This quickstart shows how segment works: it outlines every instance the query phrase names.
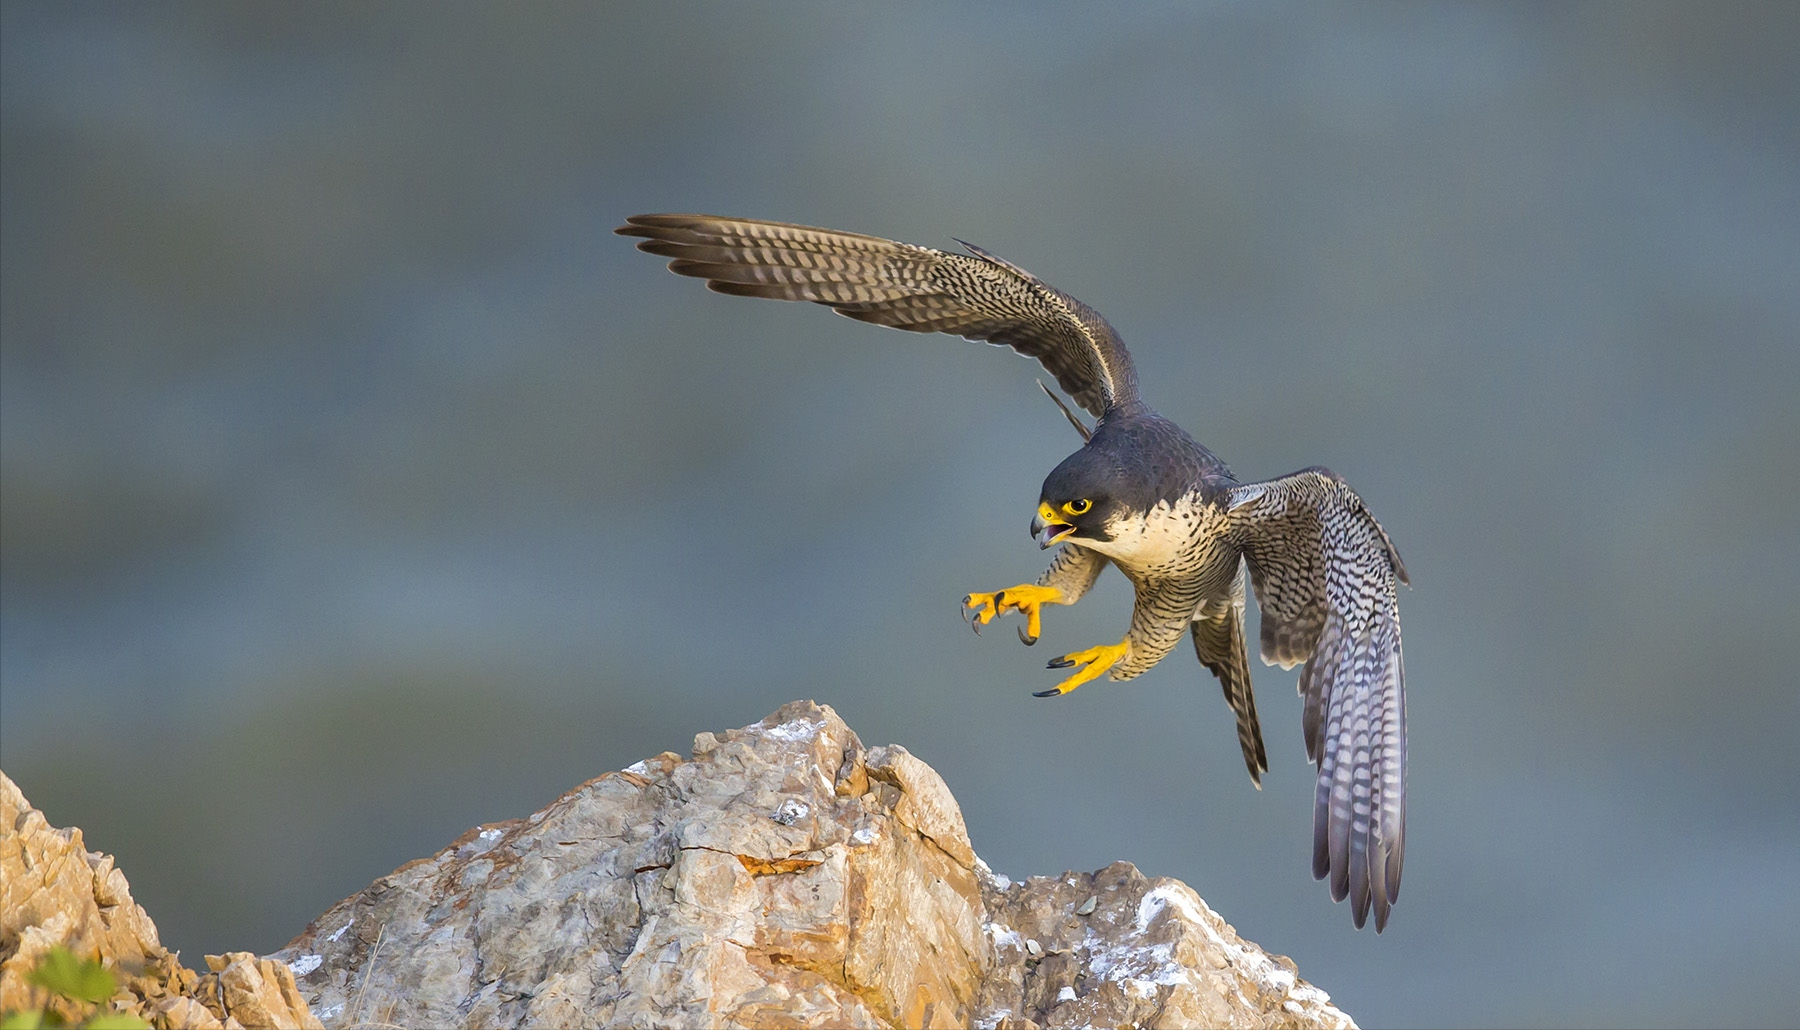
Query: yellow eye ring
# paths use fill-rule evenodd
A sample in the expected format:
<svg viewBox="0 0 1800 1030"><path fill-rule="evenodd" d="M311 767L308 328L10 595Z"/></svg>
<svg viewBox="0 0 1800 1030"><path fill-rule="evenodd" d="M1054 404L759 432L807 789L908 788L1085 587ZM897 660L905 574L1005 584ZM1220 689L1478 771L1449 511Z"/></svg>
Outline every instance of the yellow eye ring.
<svg viewBox="0 0 1800 1030"><path fill-rule="evenodd" d="M1091 500L1083 498L1064 503L1062 507L1067 514L1079 516L1086 513L1092 508L1092 504Z"/></svg>

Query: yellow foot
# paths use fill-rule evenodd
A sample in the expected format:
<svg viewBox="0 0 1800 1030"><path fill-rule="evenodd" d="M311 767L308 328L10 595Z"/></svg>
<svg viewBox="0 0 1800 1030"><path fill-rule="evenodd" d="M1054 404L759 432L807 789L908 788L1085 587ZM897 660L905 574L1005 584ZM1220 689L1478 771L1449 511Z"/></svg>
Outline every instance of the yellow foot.
<svg viewBox="0 0 1800 1030"><path fill-rule="evenodd" d="M1021 611L1027 618L1027 626L1019 630L1020 640L1028 646L1037 643L1041 630L1041 609L1042 604L1059 603L1063 595L1058 588L1024 584L993 593L971 593L963 598L962 605L973 629L979 633L982 626L1011 610Z"/></svg>
<svg viewBox="0 0 1800 1030"><path fill-rule="evenodd" d="M1103 645L1065 655L1049 662L1047 668L1060 669L1081 665L1087 666L1054 688L1033 693L1038 697L1058 696L1072 691L1081 685L1098 677L1130 654L1129 637L1114 645Z"/></svg>

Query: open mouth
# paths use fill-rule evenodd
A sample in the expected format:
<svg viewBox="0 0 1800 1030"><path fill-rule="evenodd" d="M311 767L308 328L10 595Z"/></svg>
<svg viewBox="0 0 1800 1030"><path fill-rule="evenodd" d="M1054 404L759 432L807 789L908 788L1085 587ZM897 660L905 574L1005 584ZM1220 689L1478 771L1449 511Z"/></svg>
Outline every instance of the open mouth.
<svg viewBox="0 0 1800 1030"><path fill-rule="evenodd" d="M1039 543L1040 549L1046 549L1064 540L1075 532L1076 527L1060 518L1050 506L1046 503L1041 505L1037 515L1033 520L1030 528L1033 537Z"/></svg>

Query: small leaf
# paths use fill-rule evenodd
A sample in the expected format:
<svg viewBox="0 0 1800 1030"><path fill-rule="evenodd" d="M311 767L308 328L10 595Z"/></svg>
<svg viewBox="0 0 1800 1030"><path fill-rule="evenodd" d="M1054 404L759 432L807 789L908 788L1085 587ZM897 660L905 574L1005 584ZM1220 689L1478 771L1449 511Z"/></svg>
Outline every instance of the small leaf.
<svg viewBox="0 0 1800 1030"><path fill-rule="evenodd" d="M44 1025L44 1010L20 1010L6 1013L0 1020L0 1030L40 1030Z"/></svg>
<svg viewBox="0 0 1800 1030"><path fill-rule="evenodd" d="M110 1012L96 1017L82 1025L87 1030L151 1030L150 1024L139 1017L126 1012Z"/></svg>
<svg viewBox="0 0 1800 1030"><path fill-rule="evenodd" d="M68 949L58 946L48 951L37 966L27 976L28 980L64 997L98 1004L111 997L117 989L113 976L97 960L78 960Z"/></svg>

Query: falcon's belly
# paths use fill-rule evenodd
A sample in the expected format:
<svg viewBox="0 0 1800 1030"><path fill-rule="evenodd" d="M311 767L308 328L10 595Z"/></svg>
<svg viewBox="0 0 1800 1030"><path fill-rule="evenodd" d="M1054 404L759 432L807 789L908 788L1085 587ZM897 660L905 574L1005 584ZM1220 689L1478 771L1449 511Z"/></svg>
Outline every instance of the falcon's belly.
<svg viewBox="0 0 1800 1030"><path fill-rule="evenodd" d="M1112 540L1083 542L1111 560L1133 582L1135 597L1128 639L1129 654L1109 674L1113 680L1130 680L1157 664L1187 632L1201 606L1230 596L1240 558L1224 530L1225 510L1196 493L1157 503L1142 514L1133 513L1107 524Z"/></svg>

